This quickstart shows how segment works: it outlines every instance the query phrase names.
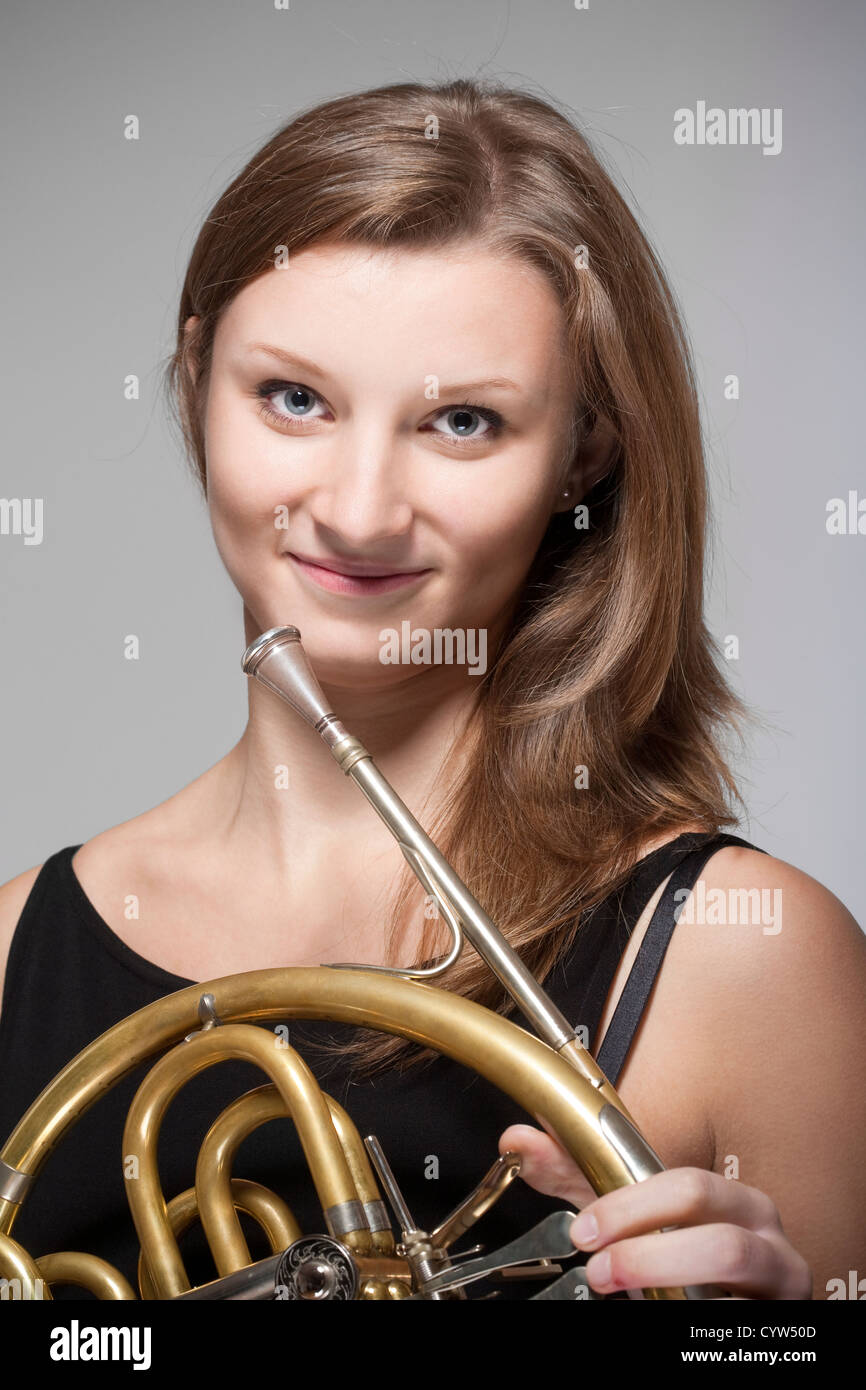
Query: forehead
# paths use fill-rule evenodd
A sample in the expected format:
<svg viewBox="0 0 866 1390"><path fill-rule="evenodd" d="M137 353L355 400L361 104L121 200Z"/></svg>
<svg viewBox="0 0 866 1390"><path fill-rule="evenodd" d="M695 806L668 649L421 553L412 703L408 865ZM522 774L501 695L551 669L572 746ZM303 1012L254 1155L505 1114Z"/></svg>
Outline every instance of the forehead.
<svg viewBox="0 0 866 1390"><path fill-rule="evenodd" d="M524 261L471 244L445 250L382 249L342 244L312 247L290 258L287 267L268 271L238 293L221 316L214 343L214 358L242 353L246 344L263 341L314 359L329 370L380 370L425 376L431 374L465 379L467 370L540 381L563 363L564 319L554 287L542 273Z"/></svg>

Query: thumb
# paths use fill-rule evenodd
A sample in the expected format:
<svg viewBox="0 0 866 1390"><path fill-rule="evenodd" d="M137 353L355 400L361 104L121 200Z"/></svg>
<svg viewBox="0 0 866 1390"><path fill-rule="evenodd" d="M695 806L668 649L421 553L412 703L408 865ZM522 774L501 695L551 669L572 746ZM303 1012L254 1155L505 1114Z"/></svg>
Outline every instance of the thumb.
<svg viewBox="0 0 866 1390"><path fill-rule="evenodd" d="M558 1141L545 1132L525 1124L514 1124L504 1131L499 1140L499 1153L503 1154L510 1150L520 1153L522 1160L520 1176L533 1189L547 1195L563 1199L569 1204L579 1209L596 1200L597 1194L576 1163Z"/></svg>

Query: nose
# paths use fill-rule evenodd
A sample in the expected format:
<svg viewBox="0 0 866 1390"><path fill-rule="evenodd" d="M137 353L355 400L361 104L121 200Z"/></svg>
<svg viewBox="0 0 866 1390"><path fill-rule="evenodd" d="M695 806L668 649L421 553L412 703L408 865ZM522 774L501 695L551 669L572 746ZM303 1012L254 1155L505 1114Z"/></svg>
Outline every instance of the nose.
<svg viewBox="0 0 866 1390"><path fill-rule="evenodd" d="M343 547L362 552L385 541L403 536L409 531L413 517L413 506L407 491L408 480L396 444L378 429L362 437L360 431L348 432L333 444L326 457L320 456L321 470L310 501L311 518L321 527L332 533Z"/></svg>

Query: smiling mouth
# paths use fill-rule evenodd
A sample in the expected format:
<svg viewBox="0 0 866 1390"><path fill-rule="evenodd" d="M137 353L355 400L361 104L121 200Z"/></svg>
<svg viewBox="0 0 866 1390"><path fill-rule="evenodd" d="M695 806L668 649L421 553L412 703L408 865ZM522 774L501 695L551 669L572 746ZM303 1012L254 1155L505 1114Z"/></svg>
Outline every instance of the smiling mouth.
<svg viewBox="0 0 866 1390"><path fill-rule="evenodd" d="M428 569L411 571L354 573L348 574L319 563L307 560L288 551L288 557L300 572L319 587L335 593L360 595L372 595L405 587L420 580L432 571Z"/></svg>

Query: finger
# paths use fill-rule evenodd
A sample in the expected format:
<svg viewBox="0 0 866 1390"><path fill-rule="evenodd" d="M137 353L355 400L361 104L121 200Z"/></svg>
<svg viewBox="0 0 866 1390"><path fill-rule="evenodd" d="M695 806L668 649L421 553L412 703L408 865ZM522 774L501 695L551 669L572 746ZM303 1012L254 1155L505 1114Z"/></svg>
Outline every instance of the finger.
<svg viewBox="0 0 866 1390"><path fill-rule="evenodd" d="M529 1125L515 1124L504 1131L499 1140L499 1154L512 1150L521 1154L521 1178L536 1191L561 1199L579 1210L596 1199L597 1194L569 1154L549 1135Z"/></svg>
<svg viewBox="0 0 866 1390"><path fill-rule="evenodd" d="M570 1235L578 1249L587 1250L601 1247L615 1240L664 1227L677 1226L686 1227L713 1222L729 1223L758 1231L778 1224L776 1207L767 1195L738 1181L695 1167L684 1167L663 1171L639 1182L626 1185L595 1199L572 1225Z"/></svg>
<svg viewBox="0 0 866 1390"><path fill-rule="evenodd" d="M802 1298L802 1291L796 1291L792 1272L780 1249L755 1231L731 1224L710 1224L622 1240L592 1256L586 1263L586 1279L597 1292L608 1293L626 1289L665 1288L714 1283L738 1296L749 1298Z"/></svg>

